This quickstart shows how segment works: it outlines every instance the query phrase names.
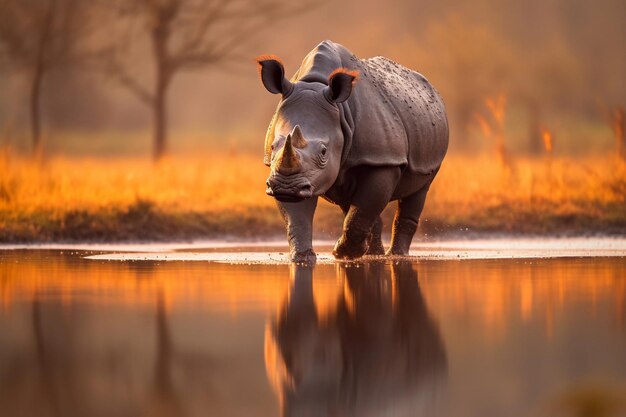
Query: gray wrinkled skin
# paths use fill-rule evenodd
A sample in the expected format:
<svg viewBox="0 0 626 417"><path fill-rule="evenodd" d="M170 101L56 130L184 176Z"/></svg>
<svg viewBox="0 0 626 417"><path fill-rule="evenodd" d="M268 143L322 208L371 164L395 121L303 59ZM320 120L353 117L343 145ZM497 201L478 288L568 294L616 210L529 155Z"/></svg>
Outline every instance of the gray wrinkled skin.
<svg viewBox="0 0 626 417"><path fill-rule="evenodd" d="M259 57L261 80L269 92L283 95L267 131L264 163L272 168L267 181L267 193L275 197L286 222L292 260L314 260L311 227L315 205L308 200L320 196L340 206L346 216L343 233L334 250L337 258L356 258L366 253L382 254L380 213L390 201L398 200L399 204L394 221L391 247L388 254L407 254L421 214L428 189L440 167L448 148L448 126L444 104L439 94L425 77L386 58L359 59L342 46L330 41L324 41L308 54L291 80L285 79L283 65L272 57Z"/></svg>

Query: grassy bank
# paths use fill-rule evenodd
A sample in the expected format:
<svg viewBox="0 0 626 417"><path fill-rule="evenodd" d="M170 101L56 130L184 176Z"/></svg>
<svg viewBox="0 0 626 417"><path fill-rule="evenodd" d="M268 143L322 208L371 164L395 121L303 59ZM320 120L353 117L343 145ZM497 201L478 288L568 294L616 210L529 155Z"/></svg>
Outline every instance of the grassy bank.
<svg viewBox="0 0 626 417"><path fill-rule="evenodd" d="M56 157L41 164L5 152L0 159L0 242L18 242L84 240L90 241L163 240L224 237L264 238L283 235L283 226L272 199L263 194L267 172L260 155L240 155L228 154L172 158L156 166L142 158L108 159L65 159ZM613 233L626 234L626 165L609 157L591 157L583 159L516 159L506 167L490 156L471 157L449 156L429 194L421 228L423 233L433 234L451 232L482 232L566 233L570 234ZM321 202L315 220L319 237L337 236L341 227L341 216L338 208ZM387 228L394 211L391 206L385 213Z"/></svg>

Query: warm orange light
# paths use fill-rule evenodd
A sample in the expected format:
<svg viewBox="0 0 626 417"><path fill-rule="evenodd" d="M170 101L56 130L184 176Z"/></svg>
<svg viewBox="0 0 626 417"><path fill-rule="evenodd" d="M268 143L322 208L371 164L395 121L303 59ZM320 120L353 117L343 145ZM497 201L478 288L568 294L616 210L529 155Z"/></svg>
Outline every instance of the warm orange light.
<svg viewBox="0 0 626 417"><path fill-rule="evenodd" d="M484 116L476 112L475 117L478 122L481 131L484 137L488 139L489 141L493 136L493 132L491 127L489 123Z"/></svg>
<svg viewBox="0 0 626 417"><path fill-rule="evenodd" d="M549 129L545 128L547 127L542 127L541 129L541 133L543 141L545 151L549 154L552 154L553 148L553 138L552 134Z"/></svg>
<svg viewBox="0 0 626 417"><path fill-rule="evenodd" d="M493 142L495 151L502 166L509 167L509 162L506 149L505 136L506 97L504 93L492 98L487 98L483 101L489 114L488 118L479 113L475 113L475 117L478 122L481 132L486 139Z"/></svg>
<svg viewBox="0 0 626 417"><path fill-rule="evenodd" d="M156 167L137 158L113 161L52 158L42 168L20 157L0 158L0 239L49 240L61 237L69 239L77 233L79 239L100 238L108 234L117 238L137 239L137 232L148 230L154 225L169 233L174 231L184 237L183 231L171 226L181 225L196 233L204 229L213 236L223 233L240 233L255 236L282 233L284 226L273 199L264 194L267 169L257 156L216 154L207 158L185 157L173 158ZM612 213L624 205L623 191L626 174L626 165L602 156L587 156L574 159L554 156L550 163L551 173L559 182L540 181L545 175L545 161L540 158L515 157L515 175L506 174L507 165L494 164L494 154L464 156L452 153L448 156L429 193L423 217L441 224L467 226L479 229L486 226L512 230L529 227L545 231L550 225L546 212L557 221L561 216L589 218L589 207L594 208L593 224L585 223L587 228L597 225L603 230L613 221ZM341 211L329 203L321 200L316 213L315 228L337 238L341 232ZM504 140L488 115L483 113L474 120L491 145ZM500 143L494 150L499 157L504 144ZM544 219L528 223L527 218ZM232 167L246 167L236 171Z"/></svg>
<svg viewBox="0 0 626 417"><path fill-rule="evenodd" d="M505 120L506 98L505 94L501 94L494 98L489 98L485 99L485 104L488 109L496 122L500 125L503 125Z"/></svg>
<svg viewBox="0 0 626 417"><path fill-rule="evenodd" d="M290 283L290 271L285 265L267 266L221 265L199 263L142 263L92 262L76 262L66 259L46 258L40 261L0 262L0 276L5 277L0 288L0 311L9 312L15 303L51 299L57 300L69 306L77 302L86 302L96 305L122 304L129 307L153 309L159 300L170 311L181 309L209 309L237 314L248 311L278 312L286 299ZM428 263L416 266L422 292L429 307L442 316L458 315L484 329L489 340L496 340L505 333L510 321L543 321L549 335L571 300L585 300L591 309L603 302L615 309L616 324L623 326L626 294L626 281L618 272L623 266L617 258L613 268L599 267L587 270L588 276L573 275L567 260L540 261L545 265L511 264L501 268L483 267L475 262ZM318 318L323 319L334 312L339 298L348 296L343 276L331 265L318 265L314 272L313 291Z"/></svg>

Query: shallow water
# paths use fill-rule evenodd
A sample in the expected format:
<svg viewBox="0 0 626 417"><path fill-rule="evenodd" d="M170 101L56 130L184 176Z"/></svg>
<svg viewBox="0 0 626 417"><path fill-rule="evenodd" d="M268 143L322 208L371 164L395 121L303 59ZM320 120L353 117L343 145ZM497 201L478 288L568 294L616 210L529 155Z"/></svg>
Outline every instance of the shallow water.
<svg viewBox="0 0 626 417"><path fill-rule="evenodd" d="M237 263L209 262L199 254L224 253L225 248L203 251L178 248L199 257L194 263L172 251L170 260L135 256L115 261L105 260L102 252L49 249L0 251L0 416L277 416L283 415L304 416L527 416L578 415L586 409L626 413L626 259L617 252L608 257L537 259L527 258L450 260L455 256L344 264L323 261L313 269L284 264L276 249L258 245L253 251L211 259ZM263 258L269 251L277 262L245 263L246 258ZM474 249L452 245L456 251ZM155 252L137 248L138 253Z"/></svg>

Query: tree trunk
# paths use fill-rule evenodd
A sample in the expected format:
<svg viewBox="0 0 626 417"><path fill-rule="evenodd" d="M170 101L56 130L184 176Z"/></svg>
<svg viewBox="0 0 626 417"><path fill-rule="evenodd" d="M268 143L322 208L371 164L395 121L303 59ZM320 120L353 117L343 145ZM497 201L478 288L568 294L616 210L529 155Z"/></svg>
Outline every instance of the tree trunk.
<svg viewBox="0 0 626 417"><path fill-rule="evenodd" d="M36 68L31 85L30 104L30 122L31 126L32 150L35 156L40 155L42 151L41 134L41 126L40 101L43 73L40 68Z"/></svg>
<svg viewBox="0 0 626 417"><path fill-rule="evenodd" d="M153 51L156 67L156 83L153 100L154 124L154 130L153 157L155 161L159 160L167 153L167 93L172 71L169 60L168 47L171 20L169 15L158 15L157 24L153 27L152 36L152 43Z"/></svg>
<svg viewBox="0 0 626 417"><path fill-rule="evenodd" d="M167 153L167 95L168 83L163 80L157 81L157 87L155 93L153 107L154 126L153 149L153 157L155 161L159 160Z"/></svg>

